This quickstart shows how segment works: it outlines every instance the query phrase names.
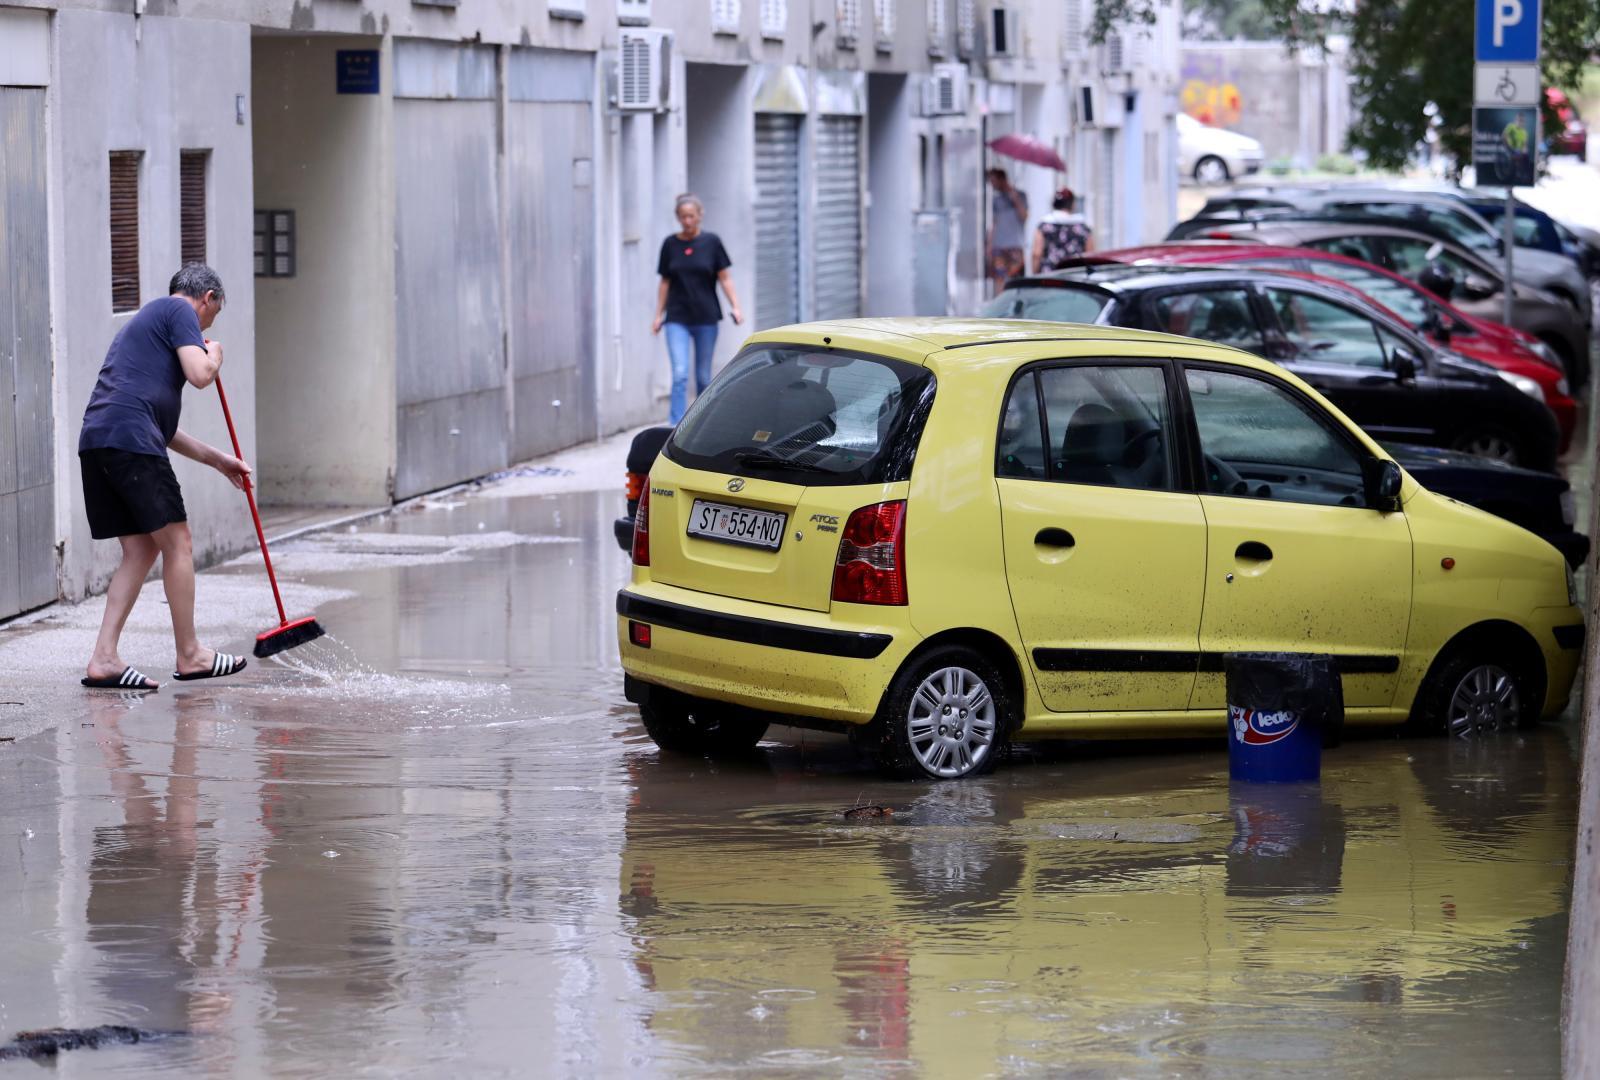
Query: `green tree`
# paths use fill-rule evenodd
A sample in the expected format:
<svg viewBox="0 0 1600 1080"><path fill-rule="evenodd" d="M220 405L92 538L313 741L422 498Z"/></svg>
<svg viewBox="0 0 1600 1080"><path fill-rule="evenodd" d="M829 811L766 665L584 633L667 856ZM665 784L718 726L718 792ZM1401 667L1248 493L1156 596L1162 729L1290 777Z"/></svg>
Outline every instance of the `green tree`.
<svg viewBox="0 0 1600 1080"><path fill-rule="evenodd" d="M1349 12L1319 12L1302 5L1302 0L1250 0L1258 4L1285 47L1324 47L1330 34L1349 35L1349 63L1356 116L1348 136L1349 147L1363 151L1374 166L1400 168L1429 128L1428 104L1435 105L1442 148L1463 162L1470 159L1475 0L1359 0ZM1600 49L1600 4L1593 0L1542 0L1542 70L1545 84L1576 95L1591 57ZM1153 23L1157 6L1171 0L1097 0L1094 33L1098 42L1120 23ZM1231 0L1197 0L1210 9Z"/></svg>

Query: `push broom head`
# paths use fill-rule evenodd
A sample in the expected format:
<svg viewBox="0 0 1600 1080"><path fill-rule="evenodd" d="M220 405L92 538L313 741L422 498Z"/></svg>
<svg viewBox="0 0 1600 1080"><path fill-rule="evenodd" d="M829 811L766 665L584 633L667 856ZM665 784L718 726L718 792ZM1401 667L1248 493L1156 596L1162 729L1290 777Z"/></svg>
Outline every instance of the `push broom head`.
<svg viewBox="0 0 1600 1080"><path fill-rule="evenodd" d="M254 654L258 659L268 657L305 644L325 635L325 629L312 617L305 617L279 626L257 635Z"/></svg>

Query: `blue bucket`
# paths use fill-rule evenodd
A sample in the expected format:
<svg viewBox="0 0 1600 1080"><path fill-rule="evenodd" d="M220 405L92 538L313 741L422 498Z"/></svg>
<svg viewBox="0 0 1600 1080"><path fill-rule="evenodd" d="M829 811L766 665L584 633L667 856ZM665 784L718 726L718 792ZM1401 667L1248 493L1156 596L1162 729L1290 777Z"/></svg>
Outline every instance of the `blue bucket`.
<svg viewBox="0 0 1600 1080"><path fill-rule="evenodd" d="M1324 736L1343 727L1342 687L1337 668L1331 656L1283 653L1231 653L1223 657L1227 688L1229 765L1230 778L1237 781L1276 783L1300 782L1319 779Z"/></svg>

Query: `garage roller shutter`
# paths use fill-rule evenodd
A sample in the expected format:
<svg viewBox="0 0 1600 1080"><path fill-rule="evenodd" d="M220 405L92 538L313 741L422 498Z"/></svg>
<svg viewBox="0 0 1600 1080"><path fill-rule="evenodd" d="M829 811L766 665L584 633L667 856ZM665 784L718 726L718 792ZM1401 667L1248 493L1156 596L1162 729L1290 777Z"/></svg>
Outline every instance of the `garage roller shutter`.
<svg viewBox="0 0 1600 1080"><path fill-rule="evenodd" d="M859 318L861 314L861 217L860 118L852 116L823 116L816 131L817 211L815 245L815 270L816 292L815 319Z"/></svg>
<svg viewBox="0 0 1600 1080"><path fill-rule="evenodd" d="M756 329L762 329L800 321L799 200L800 117L786 114L756 113Z"/></svg>

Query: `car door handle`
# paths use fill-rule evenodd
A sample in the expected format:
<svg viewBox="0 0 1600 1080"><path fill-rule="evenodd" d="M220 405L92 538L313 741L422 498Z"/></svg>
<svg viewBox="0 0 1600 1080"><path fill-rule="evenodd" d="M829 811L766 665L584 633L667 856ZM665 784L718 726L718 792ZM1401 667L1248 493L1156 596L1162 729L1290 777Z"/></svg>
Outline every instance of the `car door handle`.
<svg viewBox="0 0 1600 1080"><path fill-rule="evenodd" d="M1236 559L1243 561L1260 562L1272 560L1273 556L1271 549L1263 543L1255 541L1246 541L1237 546L1235 553Z"/></svg>
<svg viewBox="0 0 1600 1080"><path fill-rule="evenodd" d="M1053 527L1048 527L1038 531L1034 539L1035 545L1060 548L1075 548L1075 539L1071 533L1064 529Z"/></svg>

